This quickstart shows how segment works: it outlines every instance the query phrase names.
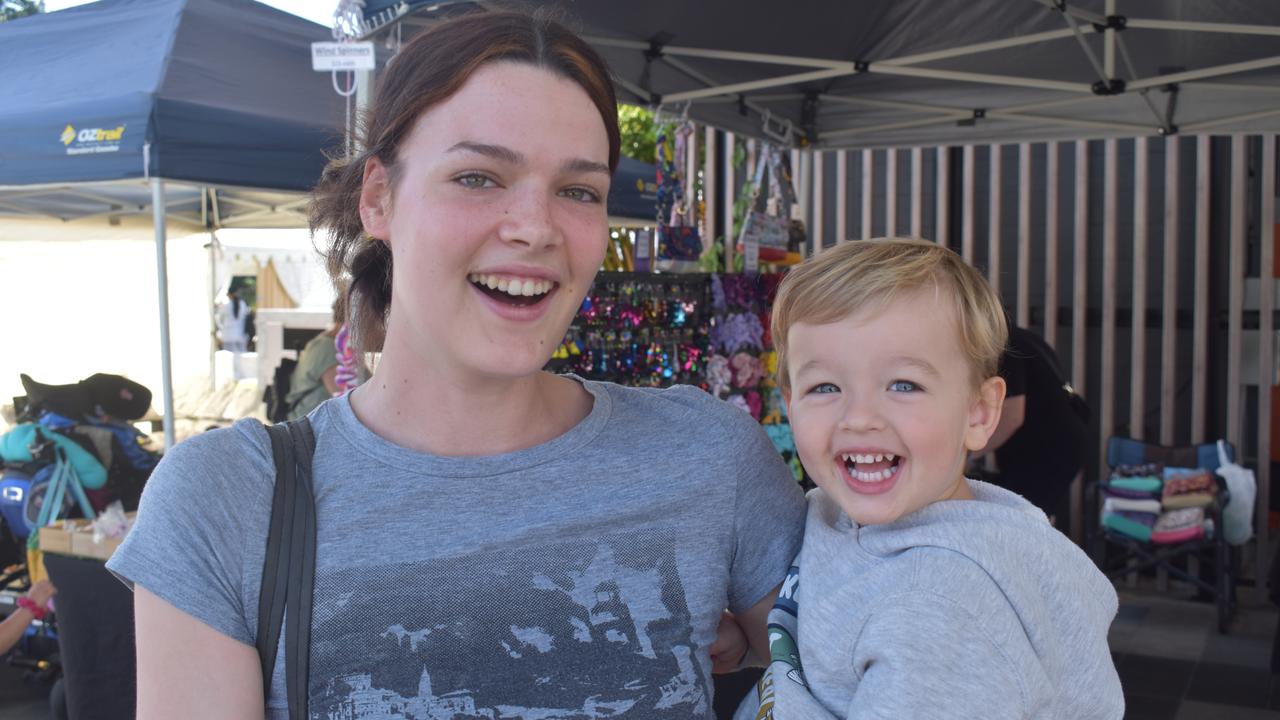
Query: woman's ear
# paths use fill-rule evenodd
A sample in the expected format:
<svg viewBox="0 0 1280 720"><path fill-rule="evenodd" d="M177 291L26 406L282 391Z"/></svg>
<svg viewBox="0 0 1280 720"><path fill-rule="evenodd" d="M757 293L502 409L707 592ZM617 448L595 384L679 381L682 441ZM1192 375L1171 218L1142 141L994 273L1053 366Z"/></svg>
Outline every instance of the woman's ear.
<svg viewBox="0 0 1280 720"><path fill-rule="evenodd" d="M389 230L391 210L391 197L392 191L390 175L382 161L376 157L371 157L365 163L359 203L360 215L365 232L370 236L385 241L389 240Z"/></svg>
<svg viewBox="0 0 1280 720"><path fill-rule="evenodd" d="M980 385L971 402L965 436L965 446L968 450L976 452L986 447L999 422L1007 388L1003 378L996 376L987 379Z"/></svg>

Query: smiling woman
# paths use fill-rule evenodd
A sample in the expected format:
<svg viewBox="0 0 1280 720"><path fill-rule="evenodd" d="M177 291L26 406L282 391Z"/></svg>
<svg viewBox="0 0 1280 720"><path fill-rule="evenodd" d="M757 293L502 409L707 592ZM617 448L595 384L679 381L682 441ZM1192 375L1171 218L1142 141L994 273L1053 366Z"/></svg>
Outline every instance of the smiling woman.
<svg viewBox="0 0 1280 720"><path fill-rule="evenodd" d="M135 526L109 567L136 584L139 718L259 717L265 704L269 718L344 716L355 703L369 716L706 718L712 715L710 672L735 666L747 646L731 631L719 645L717 627L725 607L737 614L751 647L766 658L765 617L799 542L804 499L767 437L751 417L697 389L640 390L542 372L590 287L607 243L606 199L619 148L615 100L607 69L588 45L555 21L513 13L478 13L438 24L403 47L382 78L354 156L331 163L314 194L313 227L334 237L327 262L334 279L350 279L351 327L363 349L382 351L372 380L308 415L316 440L312 466L317 542L309 683L303 694L285 692L282 661L263 688L263 662L254 648L275 468L267 432L250 420L174 447L152 477Z"/></svg>

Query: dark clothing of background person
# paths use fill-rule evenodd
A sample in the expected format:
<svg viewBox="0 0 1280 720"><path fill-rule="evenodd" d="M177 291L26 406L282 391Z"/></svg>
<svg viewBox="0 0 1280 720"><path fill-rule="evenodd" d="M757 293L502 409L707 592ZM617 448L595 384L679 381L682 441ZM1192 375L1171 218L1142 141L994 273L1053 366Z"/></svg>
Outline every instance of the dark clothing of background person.
<svg viewBox="0 0 1280 720"><path fill-rule="evenodd" d="M1055 365L1057 356L1046 356L1054 352L1041 338L1029 330L1011 326L1008 347L1001 358L1000 374L1007 382L1005 406L1007 411L1011 399L1023 396L1025 405L1021 423L1004 443L994 448L999 475L991 479L994 483L1020 494L1046 512L1060 529L1067 527L1070 484L1083 465L1088 425L1072 406L1070 393L1064 388L1065 380Z"/></svg>

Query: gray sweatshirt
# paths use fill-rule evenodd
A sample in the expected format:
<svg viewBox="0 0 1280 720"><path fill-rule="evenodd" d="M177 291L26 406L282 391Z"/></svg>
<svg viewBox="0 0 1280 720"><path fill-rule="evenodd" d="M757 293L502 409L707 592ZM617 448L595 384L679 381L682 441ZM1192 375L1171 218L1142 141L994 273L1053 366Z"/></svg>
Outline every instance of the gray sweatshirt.
<svg viewBox="0 0 1280 720"><path fill-rule="evenodd" d="M1022 718L1078 720L1123 718L1125 701L1107 643L1107 631L1118 607L1114 588L1079 548L1049 525L1043 513L1018 495L985 483L970 481L976 500L938 502L888 525L857 527L821 489L811 493L803 548L770 617L770 640L774 661L764 680L739 709L736 720L858 718Z"/></svg>

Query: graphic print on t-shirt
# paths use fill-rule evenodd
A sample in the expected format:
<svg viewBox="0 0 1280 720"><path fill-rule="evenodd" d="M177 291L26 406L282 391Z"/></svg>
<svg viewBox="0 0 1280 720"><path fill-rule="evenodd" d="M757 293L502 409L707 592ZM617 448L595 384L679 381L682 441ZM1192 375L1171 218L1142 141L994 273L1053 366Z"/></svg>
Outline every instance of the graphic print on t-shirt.
<svg viewBox="0 0 1280 720"><path fill-rule="evenodd" d="M561 544L480 552L432 561L322 573L317 579L312 657L310 717L316 720L471 720L570 720L603 718L684 719L709 716L710 699L705 672L697 663L691 620L671 541L633 533L605 537L592 546Z"/></svg>

